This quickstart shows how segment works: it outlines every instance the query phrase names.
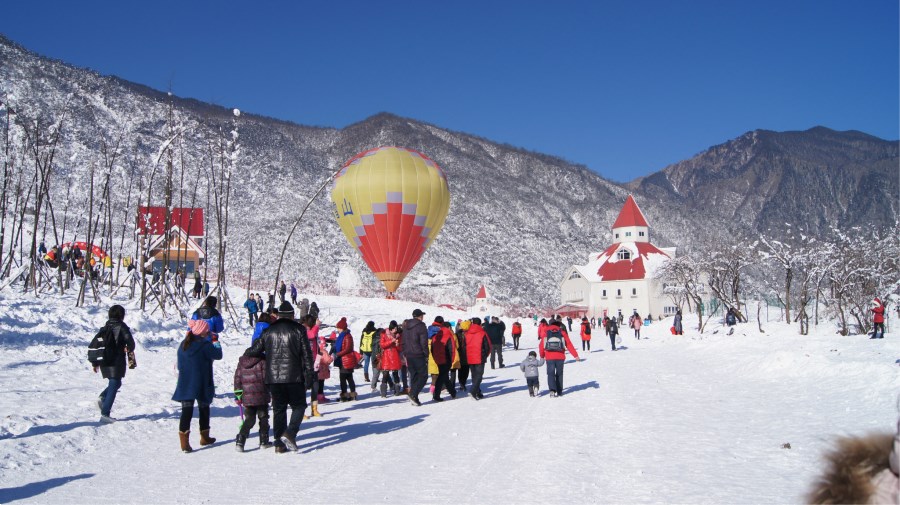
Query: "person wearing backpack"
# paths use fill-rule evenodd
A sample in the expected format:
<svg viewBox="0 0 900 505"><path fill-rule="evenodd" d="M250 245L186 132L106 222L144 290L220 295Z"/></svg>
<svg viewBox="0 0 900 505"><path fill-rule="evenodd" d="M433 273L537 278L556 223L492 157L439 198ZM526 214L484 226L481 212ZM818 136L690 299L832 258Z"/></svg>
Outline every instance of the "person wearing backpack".
<svg viewBox="0 0 900 505"><path fill-rule="evenodd" d="M546 359L548 379L548 387L551 393L551 397L555 397L562 396L563 387L563 376L566 354L566 350L573 355L576 359L580 361L577 351L572 344L566 331L559 320L554 320L550 325L544 338L539 345L540 358Z"/></svg>
<svg viewBox="0 0 900 505"><path fill-rule="evenodd" d="M613 352L617 350L616 345L617 336L618 332L618 324L616 318L608 318L606 326L607 333L609 336Z"/></svg>
<svg viewBox="0 0 900 505"><path fill-rule="evenodd" d="M484 398L481 388L485 366L487 359L491 354L492 345L486 331L482 328L480 318L476 317L471 319L470 327L465 334L466 357L470 370L472 378L472 387L470 393L473 399L478 400Z"/></svg>
<svg viewBox="0 0 900 505"><path fill-rule="evenodd" d="M582 343L582 349L583 351L587 350L589 353L590 349L591 331L591 326L589 322L586 317L582 317L580 333Z"/></svg>
<svg viewBox="0 0 900 505"><path fill-rule="evenodd" d="M470 369L467 358L465 335L470 326L470 321L466 321L458 320L456 325L457 355L459 359L459 364L457 376L454 382L457 380L459 385L458 390L466 391L466 385L469 375Z"/></svg>
<svg viewBox="0 0 900 505"><path fill-rule="evenodd" d="M209 338L214 337L217 341L219 335L224 329L224 322L222 316L216 308L218 299L214 296L208 296L204 301L201 307L194 312L191 318L193 320L201 319L206 321L209 327Z"/></svg>
<svg viewBox="0 0 900 505"><path fill-rule="evenodd" d="M521 336L522 330L522 326L519 321L515 321L512 325L512 328L511 332L514 344L514 350L519 350L519 340Z"/></svg>
<svg viewBox="0 0 900 505"><path fill-rule="evenodd" d="M129 364L128 368L135 368L136 364L133 355L135 344L130 328L124 323L125 309L119 305L113 305L108 312L108 320L98 333L102 338L103 347L102 360L92 362L94 374L100 371L103 378L108 380L107 386L100 394L97 401L97 406L101 413L100 422L106 424L112 423L117 420L110 416L112 407L126 372L126 360Z"/></svg>
<svg viewBox="0 0 900 505"><path fill-rule="evenodd" d="M376 331L376 329L374 321L369 321L361 333L360 346L360 352L364 358L364 379L366 382L370 382L369 368L372 356L373 341Z"/></svg>

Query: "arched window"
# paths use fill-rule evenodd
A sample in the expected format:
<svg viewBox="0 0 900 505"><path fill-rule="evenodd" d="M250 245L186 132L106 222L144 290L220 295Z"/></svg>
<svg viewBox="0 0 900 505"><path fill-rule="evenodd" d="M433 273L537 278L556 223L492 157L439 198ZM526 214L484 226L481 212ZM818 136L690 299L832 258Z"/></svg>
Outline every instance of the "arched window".
<svg viewBox="0 0 900 505"><path fill-rule="evenodd" d="M582 276L576 271L569 276L569 280L582 278Z"/></svg>

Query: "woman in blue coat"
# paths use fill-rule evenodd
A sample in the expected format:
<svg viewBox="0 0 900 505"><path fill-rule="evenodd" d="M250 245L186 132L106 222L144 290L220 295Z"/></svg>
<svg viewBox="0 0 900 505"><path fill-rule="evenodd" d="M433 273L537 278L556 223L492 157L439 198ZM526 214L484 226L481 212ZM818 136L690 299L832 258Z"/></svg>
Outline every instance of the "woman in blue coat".
<svg viewBox="0 0 900 505"><path fill-rule="evenodd" d="M210 405L214 396L213 361L222 359L223 354L217 335L213 334L211 340L206 340L210 333L209 324L203 319L189 320L189 330L184 340L179 346L177 355L178 371L178 379L176 389L172 399L181 403L182 407L179 428L179 436L182 451L186 453L193 451L189 443L190 425L196 400L199 410L200 440L201 446L213 444L217 439L209 437L210 423Z"/></svg>

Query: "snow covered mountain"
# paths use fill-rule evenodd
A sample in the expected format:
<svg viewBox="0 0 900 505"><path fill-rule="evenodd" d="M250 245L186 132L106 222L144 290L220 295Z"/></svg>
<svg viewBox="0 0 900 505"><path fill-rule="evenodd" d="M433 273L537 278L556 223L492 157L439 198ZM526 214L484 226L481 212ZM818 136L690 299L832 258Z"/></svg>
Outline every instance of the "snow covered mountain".
<svg viewBox="0 0 900 505"><path fill-rule="evenodd" d="M869 220L892 222L897 212L895 197L885 204L884 195L897 195L897 180L883 175L898 159L897 144L858 134L816 129L803 134L825 140L810 142L792 141L799 133L754 132L626 186L611 182L586 168L560 159L383 112L342 129L311 127L245 113L235 118L230 109L169 95L146 87L41 57L0 36L0 99L15 111L20 125L39 117L60 123L62 133L51 188L57 214L66 202L69 208L86 208L89 168L104 165L103 150L119 153L113 172L111 211L117 227L126 229L122 250L132 255L135 197L127 198L129 183L145 188L155 176L152 204L163 204L159 150L168 134L169 109L173 108L174 123L185 127L177 145L176 168L181 193L176 195L175 206L189 206L193 186L199 185L195 205L206 207L211 218L207 178L217 161L214 145L236 127L240 145L228 233L229 252L225 261L235 283L245 283L252 242L254 287L261 290L270 288L284 239L303 206L332 172L357 152L383 145L397 145L417 149L436 161L447 174L451 192L451 211L440 235L402 285L398 297L436 303L468 304L481 283L490 287L498 303L514 306L553 306L559 302L558 283L565 269L610 244L610 227L628 193L634 193L650 224L655 244L685 246L748 223L762 231L787 220L819 219L830 224L853 224ZM329 294L378 295L381 287L339 232L327 196L315 200L290 242L282 276ZM812 204L793 195L801 186L822 212L813 217L799 211ZM29 159L15 148L23 128L12 127L12 158ZM829 200L824 196L844 186L854 180L853 192ZM217 242L214 223L207 224L210 246ZM822 160L846 160L822 170L816 168ZM881 192L870 191L873 181L880 181Z"/></svg>

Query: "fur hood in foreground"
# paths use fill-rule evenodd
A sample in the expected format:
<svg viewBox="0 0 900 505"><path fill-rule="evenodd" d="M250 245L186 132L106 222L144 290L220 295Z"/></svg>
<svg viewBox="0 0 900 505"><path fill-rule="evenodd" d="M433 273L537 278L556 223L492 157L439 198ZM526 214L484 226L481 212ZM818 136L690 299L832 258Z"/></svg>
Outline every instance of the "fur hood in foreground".
<svg viewBox="0 0 900 505"><path fill-rule="evenodd" d="M826 466L824 475L817 480L807 497L808 503L819 504L879 504L883 503L894 504L900 503L900 481L897 474L900 449L900 433L893 436L889 434L873 434L862 437L846 437L838 439L834 450L826 455L825 460Z"/></svg>

